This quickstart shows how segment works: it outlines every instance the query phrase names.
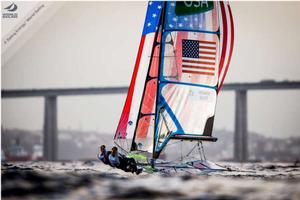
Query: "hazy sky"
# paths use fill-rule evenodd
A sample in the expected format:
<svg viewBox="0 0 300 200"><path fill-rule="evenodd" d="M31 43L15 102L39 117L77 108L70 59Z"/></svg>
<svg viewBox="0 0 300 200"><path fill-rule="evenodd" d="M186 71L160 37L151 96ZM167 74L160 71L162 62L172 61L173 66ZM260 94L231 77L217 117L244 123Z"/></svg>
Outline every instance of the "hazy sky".
<svg viewBox="0 0 300 200"><path fill-rule="evenodd" d="M47 19L17 51L8 61L2 64L2 89L39 88L90 87L103 86L125 86L129 85L138 47L146 10L146 2L67 2L60 7L57 12ZM235 27L235 45L231 65L225 82L257 82L265 79L286 80L300 80L300 11L300 2L231 2ZM249 131L255 131L270 136L282 137L289 136L300 136L300 124L298 120L300 116L300 91L261 91L249 92L248 104ZM113 96L59 97L58 102L58 112L59 128L80 128L84 130L95 130L114 133L126 95L111 95ZM2 100L2 127L14 128L41 129L43 124L43 99L35 98L13 99ZM223 92L218 100L215 128L219 129L223 128L233 130L234 124L234 92Z"/></svg>

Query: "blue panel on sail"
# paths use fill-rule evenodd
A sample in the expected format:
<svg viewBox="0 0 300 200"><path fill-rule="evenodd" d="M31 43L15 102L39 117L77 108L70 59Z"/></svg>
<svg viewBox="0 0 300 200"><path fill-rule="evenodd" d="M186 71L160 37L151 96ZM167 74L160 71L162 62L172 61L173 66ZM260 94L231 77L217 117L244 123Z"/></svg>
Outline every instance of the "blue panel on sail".
<svg viewBox="0 0 300 200"><path fill-rule="evenodd" d="M156 32L158 28L158 25L162 9L163 9L163 2L159 1L150 1L148 4L147 14L146 17L143 30L143 35L145 35L152 32Z"/></svg>
<svg viewBox="0 0 300 200"><path fill-rule="evenodd" d="M195 3L195 2L191 4L189 3L184 4L183 2L168 2L167 5L166 10L166 14L165 23L164 25L166 30L185 30L194 31L192 30L201 31L217 31L219 26L218 22L219 22L218 18L217 17L217 8L218 7L214 6L214 2L210 2L211 5L212 3L212 9L209 9L205 12L187 12L192 8L205 8L209 6L207 4L199 3L200 4ZM182 9L184 12L184 8L188 14L182 15L178 15L178 13L176 13L176 8L178 8L178 4L181 4Z"/></svg>

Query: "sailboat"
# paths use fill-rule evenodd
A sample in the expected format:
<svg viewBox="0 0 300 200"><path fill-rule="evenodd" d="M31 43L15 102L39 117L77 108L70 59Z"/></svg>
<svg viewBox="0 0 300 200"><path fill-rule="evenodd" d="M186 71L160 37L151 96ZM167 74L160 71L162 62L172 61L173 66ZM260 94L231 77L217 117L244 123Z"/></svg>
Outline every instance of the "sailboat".
<svg viewBox="0 0 300 200"><path fill-rule="evenodd" d="M170 162L163 162L159 161L167 146L173 141L190 141L196 144L192 149L203 149L202 141L216 142L217 138L212 136L214 118L218 94L220 91L227 73L232 54L234 41L234 29L232 13L228 2L206 1L149 1L144 26L130 85L124 107L114 137L115 144L127 155L133 152L139 152L147 157L147 162L155 166L169 166ZM201 156L201 160L190 162L182 163L200 169L210 169L217 168Z"/></svg>

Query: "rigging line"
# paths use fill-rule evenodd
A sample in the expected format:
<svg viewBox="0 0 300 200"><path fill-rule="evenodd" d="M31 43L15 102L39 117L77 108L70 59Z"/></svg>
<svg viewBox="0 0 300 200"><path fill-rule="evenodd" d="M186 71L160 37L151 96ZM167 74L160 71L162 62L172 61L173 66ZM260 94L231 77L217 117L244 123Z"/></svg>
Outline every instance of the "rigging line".
<svg viewBox="0 0 300 200"><path fill-rule="evenodd" d="M164 122L166 127L168 131L168 134L170 132L169 125L168 127L167 121L164 115L163 114L163 113L165 109L161 109L160 113L161 111L160 115L161 114L163 121Z"/></svg>
<svg viewBox="0 0 300 200"><path fill-rule="evenodd" d="M197 144L198 143L194 144L190 151L184 156L180 157L182 156L179 157L179 156L176 158L172 160L170 160L170 162L181 161L181 162L186 161L188 161L190 159L198 159L198 158L195 153L197 152L194 152L197 147ZM181 142L183 141L178 141L170 144L166 144L169 145L176 144L180 142ZM202 156L200 159L203 160ZM183 153L182 149L181 152L182 153Z"/></svg>
<svg viewBox="0 0 300 200"><path fill-rule="evenodd" d="M191 150L187 153L185 157L187 157L193 152L196 147L197 144L195 144Z"/></svg>
<svg viewBox="0 0 300 200"><path fill-rule="evenodd" d="M160 123L160 130L159 128L160 132L158 134L158 140L160 140L160 139L161 134L160 133L162 130L163 123ZM154 128L155 128L155 127L154 126Z"/></svg>
<svg viewBox="0 0 300 200"><path fill-rule="evenodd" d="M203 145L202 141L198 141L198 150L200 155L200 159L206 161L206 158Z"/></svg>
<svg viewBox="0 0 300 200"><path fill-rule="evenodd" d="M124 144L126 140L124 141L125 140L122 141L121 139L122 145L124 148L125 151L125 147L127 150L128 148L127 144L126 142L126 148L125 146L125 144Z"/></svg>
<svg viewBox="0 0 300 200"><path fill-rule="evenodd" d="M171 35L170 33L171 37L171 41L172 43L171 44L173 49L175 62L176 70L176 76L175 76L178 81L178 66L176 60L177 56L176 58L176 49L174 45L174 41L172 33Z"/></svg>
<svg viewBox="0 0 300 200"><path fill-rule="evenodd" d="M203 145L202 141L200 141L201 145L201 147L204 159L206 162L206 158Z"/></svg>
<svg viewBox="0 0 300 200"><path fill-rule="evenodd" d="M114 142L116 146L117 146L123 151L127 154L128 152L115 141Z"/></svg>
<svg viewBox="0 0 300 200"><path fill-rule="evenodd" d="M200 142L198 141L197 143L199 155L200 155L200 160L203 161L203 158L200 146Z"/></svg>
<svg viewBox="0 0 300 200"><path fill-rule="evenodd" d="M183 156L182 145L182 140L180 144L181 148L181 162L183 160Z"/></svg>

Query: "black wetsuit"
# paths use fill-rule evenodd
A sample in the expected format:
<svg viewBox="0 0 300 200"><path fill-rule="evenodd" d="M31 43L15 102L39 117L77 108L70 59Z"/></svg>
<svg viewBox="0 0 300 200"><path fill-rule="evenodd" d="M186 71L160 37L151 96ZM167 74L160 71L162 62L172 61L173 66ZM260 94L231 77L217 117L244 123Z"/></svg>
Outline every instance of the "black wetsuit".
<svg viewBox="0 0 300 200"><path fill-rule="evenodd" d="M138 170L137 167L136 161L132 158L127 158L126 156L119 154L119 156L120 164L118 168L119 168L125 171L126 172L136 172Z"/></svg>

